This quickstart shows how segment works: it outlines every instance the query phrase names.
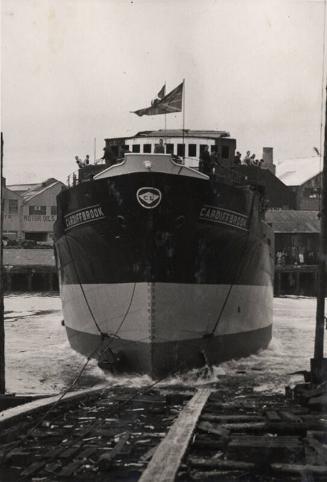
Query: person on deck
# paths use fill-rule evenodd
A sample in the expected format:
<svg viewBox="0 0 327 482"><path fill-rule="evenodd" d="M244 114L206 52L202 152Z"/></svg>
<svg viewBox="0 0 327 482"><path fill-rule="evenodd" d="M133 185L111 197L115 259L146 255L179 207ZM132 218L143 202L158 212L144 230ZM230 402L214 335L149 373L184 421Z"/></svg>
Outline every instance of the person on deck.
<svg viewBox="0 0 327 482"><path fill-rule="evenodd" d="M159 144L156 144L155 147L154 152L157 153L164 153L165 151L164 142L163 144L163 139L160 139L159 142Z"/></svg>
<svg viewBox="0 0 327 482"><path fill-rule="evenodd" d="M81 168L85 167L85 165L83 161L77 156L75 156L76 163L77 163L79 168Z"/></svg>
<svg viewBox="0 0 327 482"><path fill-rule="evenodd" d="M241 165L241 153L237 151L234 157L234 165Z"/></svg>
<svg viewBox="0 0 327 482"><path fill-rule="evenodd" d="M209 176L213 175L212 174L212 162L208 147L206 145L203 151L200 156L199 169L199 171Z"/></svg>

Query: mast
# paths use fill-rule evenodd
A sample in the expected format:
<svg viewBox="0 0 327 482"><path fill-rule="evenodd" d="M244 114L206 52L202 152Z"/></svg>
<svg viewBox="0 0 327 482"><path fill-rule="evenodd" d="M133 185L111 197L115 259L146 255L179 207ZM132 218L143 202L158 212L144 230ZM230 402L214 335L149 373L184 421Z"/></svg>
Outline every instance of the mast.
<svg viewBox="0 0 327 482"><path fill-rule="evenodd" d="M321 193L320 220L320 245L319 268L319 280L317 298L315 335L314 350L314 357L311 361L311 369L312 381L319 383L325 379L327 379L327 359L324 358L324 340L325 318L326 275L327 245L327 97L326 95L325 114L324 145L323 168L322 172Z"/></svg>
<svg viewBox="0 0 327 482"><path fill-rule="evenodd" d="M3 296L4 292L3 283L4 279L3 272L3 244L2 240L3 236L3 207L4 193L3 170L3 134L1 131L1 145L0 168L0 198L1 202L0 221L0 394L5 394L5 344L4 321L4 305Z"/></svg>

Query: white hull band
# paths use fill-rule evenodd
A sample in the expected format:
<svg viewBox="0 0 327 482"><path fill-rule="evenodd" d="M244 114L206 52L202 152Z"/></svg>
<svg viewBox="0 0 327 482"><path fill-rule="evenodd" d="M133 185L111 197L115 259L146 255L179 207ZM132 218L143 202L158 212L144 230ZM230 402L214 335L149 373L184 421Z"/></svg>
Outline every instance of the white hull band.
<svg viewBox="0 0 327 482"><path fill-rule="evenodd" d="M121 283L123 284L62 285L61 292L66 329L71 346L88 357L95 351L94 357L113 364L119 371L146 373L158 376L168 370L180 370L203 365L208 359L212 363L248 355L268 345L271 338L272 312L271 308L273 295L271 286L216 285L157 283Z"/></svg>

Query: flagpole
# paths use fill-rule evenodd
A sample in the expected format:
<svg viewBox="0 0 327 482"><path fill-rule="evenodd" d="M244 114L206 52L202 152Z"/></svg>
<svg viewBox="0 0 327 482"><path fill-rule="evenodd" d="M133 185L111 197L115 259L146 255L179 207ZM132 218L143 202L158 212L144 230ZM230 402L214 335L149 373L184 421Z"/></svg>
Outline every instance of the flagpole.
<svg viewBox="0 0 327 482"><path fill-rule="evenodd" d="M4 279L3 260L3 224L4 202L4 190L3 167L3 153L4 147L3 134L1 131L1 137L0 146L1 150L0 161L0 216L0 394L5 394L5 343L4 320L4 290L3 283Z"/></svg>
<svg viewBox="0 0 327 482"><path fill-rule="evenodd" d="M166 148L167 150L166 144L167 132L166 134L167 128L167 116L165 112L165 129L164 133L165 137L165 152L167 155ZM165 86L165 92L166 90L166 80L164 84Z"/></svg>
<svg viewBox="0 0 327 482"><path fill-rule="evenodd" d="M183 79L183 102L182 109L183 113L182 118L183 125L182 130L183 140L184 150L184 154L183 159L185 164L185 137L184 133L185 125L185 79Z"/></svg>

